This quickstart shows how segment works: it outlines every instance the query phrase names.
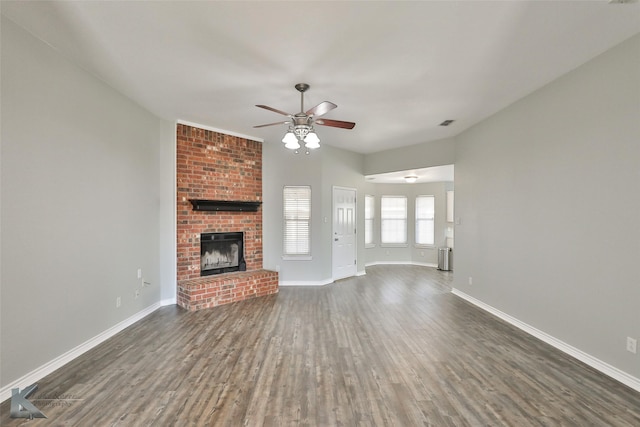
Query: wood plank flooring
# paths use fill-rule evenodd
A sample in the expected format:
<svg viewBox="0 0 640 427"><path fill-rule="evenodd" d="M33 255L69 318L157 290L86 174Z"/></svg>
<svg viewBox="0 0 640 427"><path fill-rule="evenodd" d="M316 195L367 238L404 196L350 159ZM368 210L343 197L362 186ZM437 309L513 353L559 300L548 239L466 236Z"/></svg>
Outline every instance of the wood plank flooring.
<svg viewBox="0 0 640 427"><path fill-rule="evenodd" d="M39 391L29 399L49 417L45 420L9 419L9 401L0 405L0 425L137 426L577 426L640 426L640 394L450 294L451 273L425 267L392 265L367 268L367 275L320 287L285 287L278 294L191 313L175 306L164 307L38 382Z"/></svg>

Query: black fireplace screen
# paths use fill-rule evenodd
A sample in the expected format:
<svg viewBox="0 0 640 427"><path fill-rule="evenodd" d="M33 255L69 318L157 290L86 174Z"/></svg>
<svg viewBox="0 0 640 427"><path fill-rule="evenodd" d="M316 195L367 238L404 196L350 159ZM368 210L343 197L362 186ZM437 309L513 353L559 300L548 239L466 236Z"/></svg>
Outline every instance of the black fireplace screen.
<svg viewBox="0 0 640 427"><path fill-rule="evenodd" d="M228 233L201 233L201 276L211 275L237 271L246 271L246 265L243 250L243 232L230 232Z"/></svg>

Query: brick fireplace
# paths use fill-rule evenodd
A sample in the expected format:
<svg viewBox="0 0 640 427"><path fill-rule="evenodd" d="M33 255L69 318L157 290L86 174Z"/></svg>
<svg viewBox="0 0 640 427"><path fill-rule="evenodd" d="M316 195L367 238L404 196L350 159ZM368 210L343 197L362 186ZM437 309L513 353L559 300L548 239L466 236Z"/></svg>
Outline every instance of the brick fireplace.
<svg viewBox="0 0 640 427"><path fill-rule="evenodd" d="M278 273L262 269L262 213L260 205L262 198L262 144L258 142L182 124L177 124L177 303L188 310L202 309L278 292ZM201 276L201 233L231 233L244 232L244 259L247 271L241 271Z"/></svg>

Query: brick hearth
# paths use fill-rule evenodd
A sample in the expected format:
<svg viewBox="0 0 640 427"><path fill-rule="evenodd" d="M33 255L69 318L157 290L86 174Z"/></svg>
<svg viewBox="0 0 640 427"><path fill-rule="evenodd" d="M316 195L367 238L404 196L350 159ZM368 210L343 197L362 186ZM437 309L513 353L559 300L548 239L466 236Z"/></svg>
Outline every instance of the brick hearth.
<svg viewBox="0 0 640 427"><path fill-rule="evenodd" d="M178 305L190 310L196 310L278 292L278 273L262 269L262 211L252 212L210 212L194 211L189 199L197 199L262 202L262 145L258 142L181 124L177 124L177 265ZM200 277L200 234L207 232L239 232L245 232L244 253L247 271Z"/></svg>
<svg viewBox="0 0 640 427"><path fill-rule="evenodd" d="M278 273L270 270L259 270L250 272L237 272L204 277L178 282L178 305L193 311L251 298L273 294L278 292Z"/></svg>

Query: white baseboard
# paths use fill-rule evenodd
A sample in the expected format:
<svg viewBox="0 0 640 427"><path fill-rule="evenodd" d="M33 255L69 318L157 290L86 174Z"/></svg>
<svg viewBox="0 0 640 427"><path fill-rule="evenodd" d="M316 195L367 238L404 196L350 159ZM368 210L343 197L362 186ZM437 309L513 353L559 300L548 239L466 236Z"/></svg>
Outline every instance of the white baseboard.
<svg viewBox="0 0 640 427"><path fill-rule="evenodd" d="M280 287L295 286L322 286L333 283L335 281L331 278L327 279L318 281L280 281L279 285Z"/></svg>
<svg viewBox="0 0 640 427"><path fill-rule="evenodd" d="M336 279L330 278L332 279L327 279L319 281L281 281L278 285L282 287L293 286L324 286L335 282ZM356 272L355 277L362 276L366 275L366 270ZM342 280L341 278L336 280Z"/></svg>
<svg viewBox="0 0 640 427"><path fill-rule="evenodd" d="M177 304L177 300L176 297L171 298L165 299L160 301L160 306L176 305Z"/></svg>
<svg viewBox="0 0 640 427"><path fill-rule="evenodd" d="M436 268L438 267L437 263L426 263L416 262L412 262L409 264L414 265L423 266L432 268Z"/></svg>
<svg viewBox="0 0 640 427"><path fill-rule="evenodd" d="M374 262L366 263L365 266L366 267L381 265L410 265L410 262L400 261L372 261Z"/></svg>
<svg viewBox="0 0 640 427"><path fill-rule="evenodd" d="M486 311L552 346L590 366L608 376L640 392L640 379L639 379L568 344L517 319L455 288L451 292L457 296Z"/></svg>
<svg viewBox="0 0 640 427"><path fill-rule="evenodd" d="M431 263L427 263L408 261L375 261L365 264L366 268L367 267L379 265L413 265L429 267L437 268L437 264Z"/></svg>
<svg viewBox="0 0 640 427"><path fill-rule="evenodd" d="M117 324L76 347L59 356L20 378L5 386L0 389L0 402L1 402L11 397L11 389L16 388L22 389L40 380L79 356L95 347L158 309L162 304L156 303Z"/></svg>

